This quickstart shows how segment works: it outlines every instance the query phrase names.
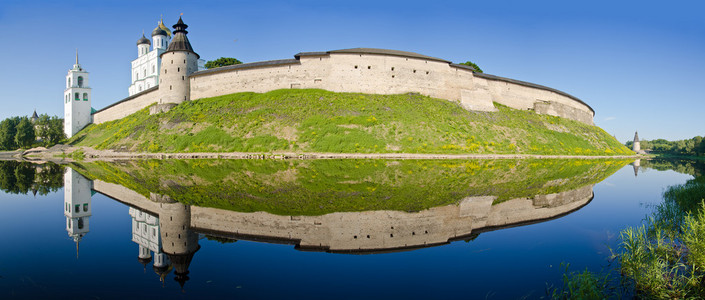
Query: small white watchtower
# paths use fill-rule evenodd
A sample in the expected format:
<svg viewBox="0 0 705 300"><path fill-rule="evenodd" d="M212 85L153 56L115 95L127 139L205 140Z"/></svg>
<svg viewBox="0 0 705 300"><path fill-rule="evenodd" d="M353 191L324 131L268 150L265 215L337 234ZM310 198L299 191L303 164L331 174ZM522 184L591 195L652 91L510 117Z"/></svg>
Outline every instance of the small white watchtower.
<svg viewBox="0 0 705 300"><path fill-rule="evenodd" d="M69 70L66 79L66 88L64 94L64 108L65 113L64 120L64 130L67 137L70 138L79 131L92 122L91 107L91 88L89 87L88 74L79 64L77 50L76 53L76 60L73 68Z"/></svg>

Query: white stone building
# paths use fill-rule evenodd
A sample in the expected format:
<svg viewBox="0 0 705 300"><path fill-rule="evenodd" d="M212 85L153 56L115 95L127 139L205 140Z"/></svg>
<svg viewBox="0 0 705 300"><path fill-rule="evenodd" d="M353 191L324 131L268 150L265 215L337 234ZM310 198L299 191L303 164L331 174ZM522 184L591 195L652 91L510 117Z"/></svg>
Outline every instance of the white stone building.
<svg viewBox="0 0 705 300"><path fill-rule="evenodd" d="M81 67L78 60L78 54L76 51L76 60L73 68L69 70L66 79L66 88L64 94L65 109L64 124L64 132L69 138L89 124L93 122L91 107L91 90L89 82L88 72Z"/></svg>
<svg viewBox="0 0 705 300"><path fill-rule="evenodd" d="M151 43L144 35L137 41L138 55L137 59L133 60L131 64L131 84L128 90L130 96L137 94L143 91L158 86L159 82L161 63L161 55L166 52L172 36L171 32L163 23L161 19L157 26L151 33L152 39ZM199 58L198 63L198 70L205 70L205 61Z"/></svg>

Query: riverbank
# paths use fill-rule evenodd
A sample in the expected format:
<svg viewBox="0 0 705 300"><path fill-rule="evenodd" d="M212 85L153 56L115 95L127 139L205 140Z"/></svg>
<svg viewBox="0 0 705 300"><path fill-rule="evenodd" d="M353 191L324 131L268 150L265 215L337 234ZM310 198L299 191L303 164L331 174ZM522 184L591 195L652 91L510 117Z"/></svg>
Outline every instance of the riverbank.
<svg viewBox="0 0 705 300"><path fill-rule="evenodd" d="M404 159L616 159L639 158L644 156L637 155L605 156L567 155L508 154L431 154L409 153L328 153L314 152L310 153L278 152L261 153L251 152L235 152L217 153L207 152L185 153L159 153L137 152L122 152L110 150L99 150L88 147L73 147L62 145L58 145L49 149L43 148L36 148L27 150L19 156L26 160L35 161L103 161L145 159L281 159Z"/></svg>

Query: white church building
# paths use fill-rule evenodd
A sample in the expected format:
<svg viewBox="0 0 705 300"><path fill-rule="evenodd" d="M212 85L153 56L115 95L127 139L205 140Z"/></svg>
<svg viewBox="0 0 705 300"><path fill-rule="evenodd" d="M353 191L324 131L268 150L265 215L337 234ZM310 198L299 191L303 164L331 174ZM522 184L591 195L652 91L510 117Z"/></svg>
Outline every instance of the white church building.
<svg viewBox="0 0 705 300"><path fill-rule="evenodd" d="M137 58L131 62L131 83L128 89L128 96L135 95L158 86L161 64L161 55L167 51L173 33L164 25L163 20L159 20L157 27L151 33L152 40L147 39L143 33L137 42ZM93 123L91 103L91 89L88 83L88 72L79 65L78 58L78 53L76 53L76 61L73 68L69 70L66 79L66 88L64 94L65 107L64 126L65 135L69 138L89 124ZM205 60L197 59L197 70L205 70Z"/></svg>
<svg viewBox="0 0 705 300"><path fill-rule="evenodd" d="M159 72L161 65L161 54L167 51L168 46L172 36L172 32L163 24L163 20L160 20L157 27L151 32L152 42L143 35L137 42L138 54L137 59L133 60L131 64L132 76L131 84L128 90L130 96L151 88L156 87L159 83ZM202 59L198 59L198 70L205 70L205 61Z"/></svg>

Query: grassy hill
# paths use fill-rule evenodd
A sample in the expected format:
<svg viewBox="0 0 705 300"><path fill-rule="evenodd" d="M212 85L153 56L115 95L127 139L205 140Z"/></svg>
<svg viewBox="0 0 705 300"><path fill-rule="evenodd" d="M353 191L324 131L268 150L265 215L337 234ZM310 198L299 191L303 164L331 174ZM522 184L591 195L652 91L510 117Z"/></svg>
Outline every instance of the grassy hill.
<svg viewBox="0 0 705 300"><path fill-rule="evenodd" d="M322 90L278 90L265 93L239 93L182 103L168 112L150 116L147 108L122 119L97 125L90 125L73 137L69 142L74 145L125 151L168 152L297 152L374 153L497 154L603 155L628 155L633 153L610 135L598 127L566 119L513 109L497 104L498 112L471 112L450 101L413 94L389 95L376 95L349 93L335 93Z"/></svg>

